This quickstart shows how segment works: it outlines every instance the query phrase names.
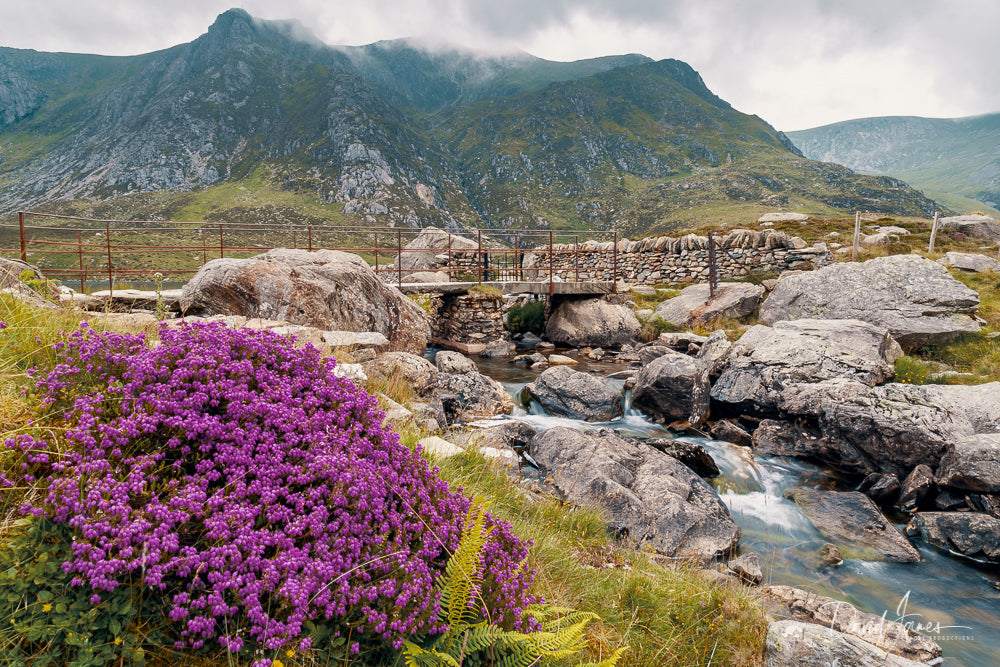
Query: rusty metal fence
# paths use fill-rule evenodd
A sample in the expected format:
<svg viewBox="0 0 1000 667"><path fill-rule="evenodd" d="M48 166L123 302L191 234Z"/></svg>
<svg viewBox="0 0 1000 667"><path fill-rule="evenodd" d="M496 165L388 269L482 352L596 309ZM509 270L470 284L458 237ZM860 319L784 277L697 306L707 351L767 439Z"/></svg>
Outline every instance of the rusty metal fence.
<svg viewBox="0 0 1000 667"><path fill-rule="evenodd" d="M123 282L149 282L157 273L165 281L185 280L211 259L254 256L279 247L309 250L337 250L361 255L383 280L400 285L411 273L444 272L448 280L472 282L537 280L577 282L592 279L594 265L617 278L618 232L571 232L548 230L509 230L477 229L448 232L445 246L425 248L406 247L427 229L371 226L363 227L299 224L242 224L148 220L144 221L96 219L24 211L18 213L18 225L0 224L0 254L34 264L49 277L79 282L81 290L106 281L110 289ZM581 264L591 267L581 280ZM532 260L530 268L525 266L528 255Z"/></svg>

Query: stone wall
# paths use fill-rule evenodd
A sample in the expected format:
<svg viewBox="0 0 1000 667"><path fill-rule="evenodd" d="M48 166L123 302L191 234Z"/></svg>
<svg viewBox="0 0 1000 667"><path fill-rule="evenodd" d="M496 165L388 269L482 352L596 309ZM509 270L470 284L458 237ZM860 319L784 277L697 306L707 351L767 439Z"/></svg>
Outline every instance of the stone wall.
<svg viewBox="0 0 1000 667"><path fill-rule="evenodd" d="M470 355L477 354L484 349L487 344L500 340L510 340L505 328L504 299L500 296L477 291L472 291L465 294L447 294L434 297L431 306L431 344L454 349Z"/></svg>
<svg viewBox="0 0 1000 667"><path fill-rule="evenodd" d="M707 237L691 234L677 238L664 236L633 241L622 238L617 247L618 279L632 284L664 284L707 281L709 272L709 253ZM829 261L830 254L822 244L818 247L809 246L800 238L776 231L735 230L727 235L716 237L718 275L722 280L746 275L746 267L756 273L776 273L786 270L818 268ZM563 281L592 280L609 281L613 279L614 243L589 241L579 245L580 253L573 252L577 246L556 244L553 262L556 276ZM546 246L524 255L525 280L548 280L549 257Z"/></svg>

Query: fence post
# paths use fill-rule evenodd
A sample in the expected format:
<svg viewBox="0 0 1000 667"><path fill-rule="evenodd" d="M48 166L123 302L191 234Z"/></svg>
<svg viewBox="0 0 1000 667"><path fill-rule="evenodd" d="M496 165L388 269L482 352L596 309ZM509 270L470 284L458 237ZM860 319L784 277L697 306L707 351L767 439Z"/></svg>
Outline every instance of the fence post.
<svg viewBox="0 0 1000 667"><path fill-rule="evenodd" d="M82 231L78 229L77 237L78 235L78 252L80 276L80 292L81 294L85 292L85 274L83 258L82 243Z"/></svg>
<svg viewBox="0 0 1000 667"><path fill-rule="evenodd" d="M112 261L112 256L110 236L110 222L106 220L106 245L108 268L109 290L109 296L113 299L113 284Z"/></svg>
<svg viewBox="0 0 1000 667"><path fill-rule="evenodd" d="M308 232L308 251L311 252L313 251L312 242L312 228L310 224L307 228Z"/></svg>
<svg viewBox="0 0 1000 667"><path fill-rule="evenodd" d="M574 249L575 257L575 282L580 282L579 271L580 256L579 253L579 236L578 233L575 237L575 245Z"/></svg>
<svg viewBox="0 0 1000 667"><path fill-rule="evenodd" d="M379 237L378 232L375 232L375 270L377 277L379 273Z"/></svg>
<svg viewBox="0 0 1000 667"><path fill-rule="evenodd" d="M517 280L520 281L523 279L522 273L520 253L519 252L519 237L515 232L515 252L514 256L515 270L515 275Z"/></svg>
<svg viewBox="0 0 1000 667"><path fill-rule="evenodd" d="M401 289L402 281L402 256L401 233L401 229L397 229L397 287Z"/></svg>
<svg viewBox="0 0 1000 667"><path fill-rule="evenodd" d="M612 294L617 294L617 281L618 259L618 240L617 231L615 229L613 239L613 260L612 283Z"/></svg>
<svg viewBox="0 0 1000 667"><path fill-rule="evenodd" d="M207 241L205 228L201 229L201 233L203 249L203 265L207 263Z"/></svg>
<svg viewBox="0 0 1000 667"><path fill-rule="evenodd" d="M452 260L452 235L448 232L448 250L447 275L448 277L447 282L452 282L452 267L453 269Z"/></svg>
<svg viewBox="0 0 1000 667"><path fill-rule="evenodd" d="M934 219L932 224L932 228L930 236L929 247L929 252L932 253L934 252L935 243L939 220L939 212L936 211L934 215Z"/></svg>
<svg viewBox="0 0 1000 667"><path fill-rule="evenodd" d="M855 227L852 248L852 261L856 261L859 247L860 237L860 222L861 218L860 211L856 211Z"/></svg>
<svg viewBox="0 0 1000 667"><path fill-rule="evenodd" d="M549 236L549 275L549 293L550 299L554 294L554 254L553 233L550 229Z"/></svg>
<svg viewBox="0 0 1000 667"><path fill-rule="evenodd" d="M293 248L294 249L298 248L297 247L297 232L298 231L293 228L292 232Z"/></svg>
<svg viewBox="0 0 1000 667"><path fill-rule="evenodd" d="M223 231L223 227L221 223L219 226L219 238L220 258L224 258L224 248Z"/></svg>
<svg viewBox="0 0 1000 667"><path fill-rule="evenodd" d="M21 261L25 262L27 261L25 227L24 226L24 211L18 211L19 221L20 247L21 257Z"/></svg>
<svg viewBox="0 0 1000 667"><path fill-rule="evenodd" d="M482 284L484 275L483 266L482 241L481 236L481 230L477 230L477 242L478 246L477 251L478 256L477 271L478 283Z"/></svg>
<svg viewBox="0 0 1000 667"><path fill-rule="evenodd" d="M708 235L709 267L709 285L710 291L709 300L714 299L718 288L718 280L717 261L714 234L715 233L709 230Z"/></svg>

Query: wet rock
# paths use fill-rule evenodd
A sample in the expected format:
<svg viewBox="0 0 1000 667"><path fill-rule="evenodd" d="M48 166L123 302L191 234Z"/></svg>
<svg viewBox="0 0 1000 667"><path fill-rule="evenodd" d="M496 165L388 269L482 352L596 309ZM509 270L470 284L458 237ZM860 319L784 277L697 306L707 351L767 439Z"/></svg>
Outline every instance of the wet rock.
<svg viewBox="0 0 1000 667"><path fill-rule="evenodd" d="M970 253L948 252L944 256L936 261L941 264L948 267L964 271L981 273L982 272L993 272L1000 273L1000 261L992 257L980 254Z"/></svg>
<svg viewBox="0 0 1000 667"><path fill-rule="evenodd" d="M863 612L846 602L789 586L769 586L763 590L771 598L781 603L790 614L796 618L816 623L836 631L850 635L871 644L892 655L924 663L934 661L942 655L942 648L927 636L908 628L905 624L874 614Z"/></svg>
<svg viewBox="0 0 1000 667"><path fill-rule="evenodd" d="M543 363L548 366L547 358L542 354L536 351L535 353L515 356L513 360L515 364L525 364L530 365L538 363Z"/></svg>
<svg viewBox="0 0 1000 667"><path fill-rule="evenodd" d="M514 404L513 399L502 384L472 369L461 373L438 373L438 394L444 409L448 424L463 423L489 417L508 414L513 410Z"/></svg>
<svg viewBox="0 0 1000 667"><path fill-rule="evenodd" d="M728 569L742 581L749 584L758 585L762 582L764 578L760 563L760 556L755 552L748 552L727 563Z"/></svg>
<svg viewBox="0 0 1000 667"><path fill-rule="evenodd" d="M555 354L550 354L546 362L552 365L575 365L579 363L576 359L563 355Z"/></svg>
<svg viewBox="0 0 1000 667"><path fill-rule="evenodd" d="M787 620L769 624L765 644L765 664L769 667L827 667L831 665L842 665L854 667L918 667L922 663L891 655L856 637L836 631L824 626Z"/></svg>
<svg viewBox="0 0 1000 667"><path fill-rule="evenodd" d="M521 336L519 340L519 344L525 346L535 346L543 342L541 338L537 335L531 332L526 332Z"/></svg>
<svg viewBox="0 0 1000 667"><path fill-rule="evenodd" d="M758 325L748 329L734 345L727 364L711 390L712 399L746 410L773 412L782 399L783 390L792 384L818 382L834 378L850 378L869 386L880 384L894 375L892 363L903 353L886 329L856 320L805 320L778 322L772 327Z"/></svg>
<svg viewBox="0 0 1000 667"><path fill-rule="evenodd" d="M526 423L519 421L511 421L498 425L476 430L474 434L477 447L490 447L498 449L510 449L518 452L523 451L534 436L537 435L537 431Z"/></svg>
<svg viewBox="0 0 1000 667"><path fill-rule="evenodd" d="M843 561L843 557L838 547L831 543L824 543L821 547L818 553L819 559L821 564L827 566L835 566L840 565Z"/></svg>
<svg viewBox="0 0 1000 667"><path fill-rule="evenodd" d="M962 494L946 490L936 493L934 500L934 504L937 509L944 511L956 511L967 508L966 497Z"/></svg>
<svg viewBox="0 0 1000 667"><path fill-rule="evenodd" d="M678 327L689 327L706 323L719 319L733 319L742 320L750 315L757 309L764 295L764 287L749 283L719 283L715 297L710 299L710 289L707 283L685 287L678 296L660 303L655 309L653 317L658 317Z"/></svg>
<svg viewBox="0 0 1000 667"><path fill-rule="evenodd" d="M590 360L599 361L603 359L606 353L602 348L598 347L593 349L586 355Z"/></svg>
<svg viewBox="0 0 1000 667"><path fill-rule="evenodd" d="M866 474L871 471L872 465L867 456L848 443L838 439L831 440L826 438L818 428L805 421L787 421L763 419L753 433L752 444L754 451L760 454L772 456L787 456L816 459L842 471L853 474Z"/></svg>
<svg viewBox="0 0 1000 667"><path fill-rule="evenodd" d="M555 308L546 324L545 335L550 341L575 346L597 346L605 348L617 348L626 343L635 341L638 337L641 327L633 312L627 305L611 303L604 299L597 298L565 301Z"/></svg>
<svg viewBox="0 0 1000 667"><path fill-rule="evenodd" d="M1000 494L974 494L967 494L965 498L968 505L975 511L989 514L1000 519Z"/></svg>
<svg viewBox="0 0 1000 667"><path fill-rule="evenodd" d="M824 537L838 543L843 552L849 550L848 557L859 558L866 560L886 560L905 563L922 562L923 558L909 542L882 514L876 505L864 494L857 492L820 491L794 487L784 491L785 497L792 499L806 515Z"/></svg>
<svg viewBox="0 0 1000 667"><path fill-rule="evenodd" d="M925 541L940 548L966 556L973 559L995 563L1000 563L1000 519L989 514L969 512L920 512L915 515L908 528L909 532L920 535Z"/></svg>
<svg viewBox="0 0 1000 667"><path fill-rule="evenodd" d="M718 420L712 425L710 430L711 434L715 439L730 442L742 446L751 446L753 441L752 436L747 431L737 424L729 420Z"/></svg>
<svg viewBox="0 0 1000 667"><path fill-rule="evenodd" d="M638 440L639 443L653 447L666 454L676 459L704 478L718 476L720 471L714 460L703 445L676 438L651 438L643 440Z"/></svg>
<svg viewBox="0 0 1000 667"><path fill-rule="evenodd" d="M558 491L569 501L583 505L600 507L609 526L633 544L650 547L663 554L677 558L710 559L734 549L739 538L739 531L729 511L709 485L683 464L651 447L641 447L609 431L581 432L557 426L541 433L530 442L529 452L547 471Z"/></svg>
<svg viewBox="0 0 1000 667"><path fill-rule="evenodd" d="M478 368L472 360L459 352L443 350L436 353L434 359L434 363L438 371L442 373L459 374L465 373L478 372Z"/></svg>
<svg viewBox="0 0 1000 667"><path fill-rule="evenodd" d="M383 283L360 257L342 252L277 249L249 259L224 258L210 261L183 287L180 302L181 312L193 315L238 315L248 317L263 317L321 329L380 333L387 338L391 349L423 354L429 330L427 316L421 308L394 288Z"/></svg>
<svg viewBox="0 0 1000 667"><path fill-rule="evenodd" d="M542 405L549 414L589 421L610 421L623 415L620 395L605 381L589 374L573 370L564 366L558 366L546 370L538 376L535 381L526 385L525 390Z"/></svg>
<svg viewBox="0 0 1000 667"><path fill-rule="evenodd" d="M686 421L698 426L706 418L709 407L709 384L708 371L703 364L686 355L675 352L669 352L642 367L636 378L636 382L632 392L632 405L656 420L664 422Z"/></svg>
<svg viewBox="0 0 1000 667"><path fill-rule="evenodd" d="M488 344L478 353L480 357L488 359L493 358L510 358L514 356L515 348L514 344L508 340L497 340Z"/></svg>
<svg viewBox="0 0 1000 667"><path fill-rule="evenodd" d="M692 332L669 332L665 333L661 333L650 345L665 346L677 351L685 352L691 344L705 344L709 339L708 337L699 335Z"/></svg>
<svg viewBox="0 0 1000 667"><path fill-rule="evenodd" d="M929 466L921 464L916 466L906 477L902 483L899 498L895 506L904 511L914 511L932 491L935 485L933 471Z"/></svg>
<svg viewBox="0 0 1000 667"><path fill-rule="evenodd" d="M883 473L870 473L860 484L856 490L865 494L877 503L881 505L892 505L899 497L901 489L900 483L896 475Z"/></svg>
<svg viewBox="0 0 1000 667"><path fill-rule="evenodd" d="M936 480L937 486L983 493L1000 493L1000 433L987 433L970 436L956 442L943 456L937 470Z"/></svg>
<svg viewBox="0 0 1000 667"><path fill-rule="evenodd" d="M779 321L812 318L861 320L887 329L905 350L952 339L959 334L979 331L979 326L973 319L979 303L978 294L950 276L945 268L933 261L914 255L896 255L872 259L862 263L838 262L813 271L796 274L781 279L761 306L760 323L771 324Z"/></svg>

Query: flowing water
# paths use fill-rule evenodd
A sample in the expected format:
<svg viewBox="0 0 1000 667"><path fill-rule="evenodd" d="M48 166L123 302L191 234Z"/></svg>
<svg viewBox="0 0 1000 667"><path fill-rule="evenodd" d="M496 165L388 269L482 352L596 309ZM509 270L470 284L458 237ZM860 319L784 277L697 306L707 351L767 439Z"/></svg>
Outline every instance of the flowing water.
<svg viewBox="0 0 1000 667"><path fill-rule="evenodd" d="M560 426L581 429L611 428L624 435L643 437L677 437L702 444L716 461L722 475L711 481L742 531L740 550L758 552L768 583L802 587L852 604L862 610L905 623L935 639L944 649L944 664L950 667L984 667L1000 664L1000 567L980 565L940 551L919 541L914 543L926 561L915 565L846 559L838 567L820 565L817 552L826 541L794 503L781 495L791 486L851 490L834 471L804 461L783 457L749 456L744 449L723 441L674 435L630 407L628 392L624 392L625 417L610 422L592 423L547 415L535 400L525 409L519 408L508 418L522 421L539 430ZM505 360L479 360L480 371L503 383L514 397L539 373ZM589 363L576 367L601 375L620 388L623 382L620 365Z"/></svg>

